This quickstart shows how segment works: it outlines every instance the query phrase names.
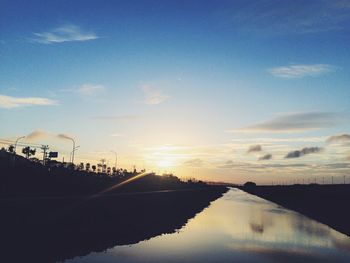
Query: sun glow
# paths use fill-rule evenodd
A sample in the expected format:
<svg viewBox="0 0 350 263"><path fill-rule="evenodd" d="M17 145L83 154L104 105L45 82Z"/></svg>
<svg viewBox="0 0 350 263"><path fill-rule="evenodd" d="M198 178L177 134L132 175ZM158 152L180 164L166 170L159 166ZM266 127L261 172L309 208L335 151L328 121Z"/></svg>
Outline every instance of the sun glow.
<svg viewBox="0 0 350 263"><path fill-rule="evenodd" d="M158 160L157 166L161 168L167 168L173 166L174 164L171 160L167 159L163 159L159 161Z"/></svg>

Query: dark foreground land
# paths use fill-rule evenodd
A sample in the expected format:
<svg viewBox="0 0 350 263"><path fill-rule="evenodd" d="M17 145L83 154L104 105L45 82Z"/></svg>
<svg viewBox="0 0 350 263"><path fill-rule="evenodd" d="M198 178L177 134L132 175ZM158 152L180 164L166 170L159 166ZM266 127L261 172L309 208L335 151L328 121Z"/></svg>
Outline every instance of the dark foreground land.
<svg viewBox="0 0 350 263"><path fill-rule="evenodd" d="M115 195L105 195L90 199L82 198L19 200L0 200L1 213L0 226L1 231L0 241L1 247L0 262L54 262L85 255L94 252L100 252L118 245L129 245L165 233L172 233L184 226L188 220L208 206L210 202L220 197L227 189L223 187L208 187L202 189L162 192Z"/></svg>
<svg viewBox="0 0 350 263"><path fill-rule="evenodd" d="M292 185L290 186L267 186L243 187L242 189L247 192L268 200L290 209L294 210L312 218L333 228L340 232L350 236L350 185Z"/></svg>
<svg viewBox="0 0 350 263"><path fill-rule="evenodd" d="M118 245L129 245L165 233L173 233L186 224L189 220L229 189L222 186L210 186L200 182L183 182L173 175L162 176L148 174L119 187L113 187L139 175L128 173L122 176L114 176L67 169L60 167L49 167L29 161L18 156L14 167L11 155L3 151L0 155L0 163L2 170L0 177L0 262L55 262L86 255L92 252L100 252Z"/></svg>

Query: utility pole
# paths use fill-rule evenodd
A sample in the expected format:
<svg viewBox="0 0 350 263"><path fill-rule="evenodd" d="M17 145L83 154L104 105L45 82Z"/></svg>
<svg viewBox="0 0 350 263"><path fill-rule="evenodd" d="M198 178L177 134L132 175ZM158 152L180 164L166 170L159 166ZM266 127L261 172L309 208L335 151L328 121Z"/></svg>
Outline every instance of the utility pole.
<svg viewBox="0 0 350 263"><path fill-rule="evenodd" d="M43 151L43 165L45 165L47 154L48 149L49 151L49 146L47 145L42 145L41 148Z"/></svg>
<svg viewBox="0 0 350 263"><path fill-rule="evenodd" d="M106 172L106 167L105 162L106 164L106 159L102 159L100 160L101 162L101 166L103 174L104 173Z"/></svg>

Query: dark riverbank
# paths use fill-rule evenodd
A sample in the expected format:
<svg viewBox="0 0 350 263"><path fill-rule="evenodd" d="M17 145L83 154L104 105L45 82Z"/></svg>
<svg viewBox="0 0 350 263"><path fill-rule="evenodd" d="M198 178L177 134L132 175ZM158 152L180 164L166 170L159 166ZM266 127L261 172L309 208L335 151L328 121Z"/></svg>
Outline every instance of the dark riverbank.
<svg viewBox="0 0 350 263"><path fill-rule="evenodd" d="M79 256L87 255L92 252L100 252L118 245L129 245L165 233L172 233L184 226L188 220L204 209L214 200L222 196L228 188L216 186L210 186L199 189L190 190L190 189L165 192L156 192L114 195L104 195L94 198L75 198L43 199L5 199L0 200L1 217L0 224L1 262L52 262L61 261Z"/></svg>
<svg viewBox="0 0 350 263"><path fill-rule="evenodd" d="M45 163L34 161L4 150L0 150L0 165L1 169L0 180L0 262L55 262L106 250L115 246L133 244L152 237L166 233L172 233L184 226L188 220L204 209L214 200L222 196L228 189L223 186L212 186L199 181L192 180L185 182L172 174L160 175L143 171L125 171L113 173L92 171L88 169L84 170L76 166L47 160Z"/></svg>
<svg viewBox="0 0 350 263"><path fill-rule="evenodd" d="M350 185L293 185L291 186L268 186L242 187L241 189L247 192L268 200L287 208L298 212L327 225L349 236L350 236L350 212L349 208L350 196Z"/></svg>

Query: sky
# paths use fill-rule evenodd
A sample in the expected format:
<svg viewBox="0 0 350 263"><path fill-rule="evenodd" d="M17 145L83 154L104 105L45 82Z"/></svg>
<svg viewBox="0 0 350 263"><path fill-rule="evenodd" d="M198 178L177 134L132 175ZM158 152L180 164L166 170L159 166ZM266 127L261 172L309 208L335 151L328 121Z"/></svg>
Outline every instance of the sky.
<svg viewBox="0 0 350 263"><path fill-rule="evenodd" d="M240 183L251 180L261 184L313 180L330 180L331 175L341 181L344 175L349 175L350 163L350 51L350 0L284 1L271 0L253 1L77 1L30 1L2 0L0 6L0 140L13 140L23 135L22 143L49 144L50 150L59 152L59 160L68 160L73 142L66 137L74 138L78 147L74 161L97 163L101 159L107 159L109 165L113 167L116 151L118 159L118 167L144 169L161 173L170 171L183 178L194 177L201 180Z"/></svg>

